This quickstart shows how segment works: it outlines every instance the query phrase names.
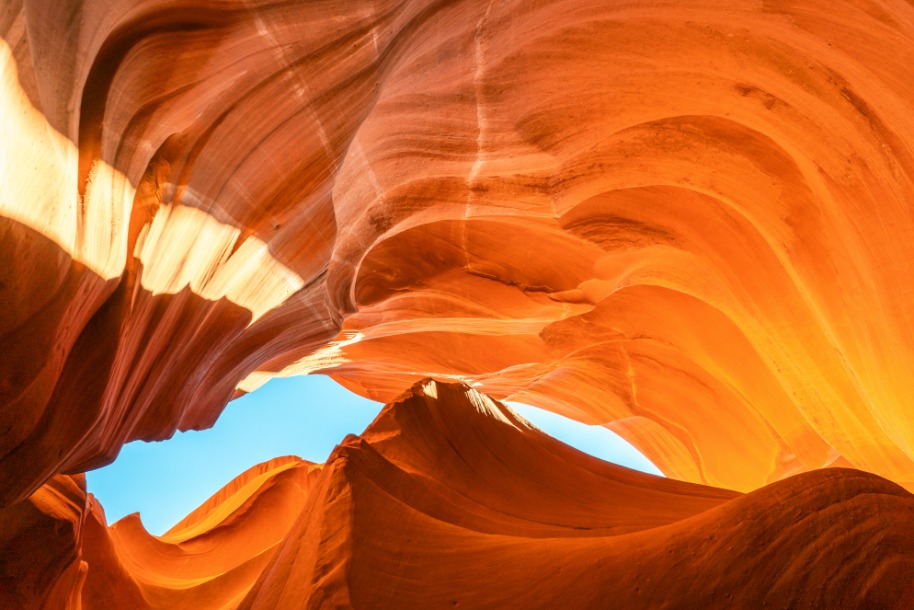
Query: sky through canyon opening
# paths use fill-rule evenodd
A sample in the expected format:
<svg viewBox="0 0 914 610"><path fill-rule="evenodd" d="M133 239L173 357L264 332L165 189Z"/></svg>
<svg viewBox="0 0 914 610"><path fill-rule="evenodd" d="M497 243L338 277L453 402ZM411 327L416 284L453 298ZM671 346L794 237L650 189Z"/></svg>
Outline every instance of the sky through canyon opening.
<svg viewBox="0 0 914 610"><path fill-rule="evenodd" d="M360 434L379 412L383 404L356 395L325 375L274 378L256 390L231 402L211 429L176 433L170 440L149 443L137 441L125 445L115 463L87 473L88 490L101 501L109 525L131 513L139 512L144 526L152 534L161 535L242 472L259 463L285 455L294 455L316 463L323 463L335 446L348 434ZM590 455L634 469L662 476L661 472L645 457L621 437L601 426L590 426L538 408L517 403L507 404L549 435Z"/></svg>

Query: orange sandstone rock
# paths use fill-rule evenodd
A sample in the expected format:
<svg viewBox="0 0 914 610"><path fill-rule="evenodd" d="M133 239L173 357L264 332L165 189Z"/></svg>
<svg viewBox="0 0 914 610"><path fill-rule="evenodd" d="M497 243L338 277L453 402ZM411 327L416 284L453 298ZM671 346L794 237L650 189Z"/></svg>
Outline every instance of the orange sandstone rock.
<svg viewBox="0 0 914 610"><path fill-rule="evenodd" d="M174 604L171 542L109 532L73 476L112 461L124 443L212 425L227 401L277 375L323 372L364 395L387 402L424 377L464 382L488 395L541 406L623 434L672 478L752 494L696 513L725 520L766 514L774 501L839 510L837 525L863 519L866 536L879 530L868 514L905 515L905 496L879 478L845 472L790 477L834 465L854 467L914 488L912 287L914 164L911 148L914 6L900 0L631 2L482 0L271 3L260 0L89 0L64 6L48 0L5 0L0 9L0 497L9 533L37 539L35 560L8 556L9 599L60 606L81 581L85 595L116 588L118 599ZM246 577L215 589L249 605L298 592L359 600L368 586L340 581L339 562L377 544L345 542L344 493L364 471L345 456L371 454L358 443L347 447L307 493L306 516L276 518L276 557L302 557L294 566L260 556L229 568L214 557L203 561ZM754 516L742 550L816 548L825 565L852 547L867 562L901 543L871 549L813 519L806 534L776 542ZM779 583L820 582L799 567L770 574L753 570L726 572L777 593ZM860 581L842 572L850 600L899 599L890 581ZM590 549L570 543L588 596L598 590ZM521 548L472 535L459 543L507 560ZM93 552L113 567L97 585L76 560ZM561 545L534 544L534 576ZM209 516L188 523L188 537L210 530ZM715 554L700 569L723 571L724 559ZM547 578L544 587L572 587L570 578ZM530 471L523 489L549 477ZM248 598L244 580L262 569ZM483 575L454 570L464 584Z"/></svg>
<svg viewBox="0 0 914 610"><path fill-rule="evenodd" d="M910 327L911 181L909 69L914 37L912 7L905 2L664 2L647 5L598 2L311 3L289 6L257 2L84 2L65 11L40 0L5 2L0 20L3 119L0 230L3 261L0 381L0 495L6 504L22 499L56 473L81 471L109 462L126 440L166 438L176 430L210 426L228 399L276 375L323 371L363 394L386 401L422 377L463 380L491 395L539 405L620 432L672 477L745 490L827 464L850 464L909 486L914 479L914 433L908 413L914 334Z"/></svg>
<svg viewBox="0 0 914 610"><path fill-rule="evenodd" d="M18 556L33 567L27 573L52 584L61 608L405 608L456 607L487 608L786 607L901 608L914 600L914 496L888 480L854 470L828 469L789 478L746 495L644 474L597 460L550 438L503 405L464 386L427 381L385 408L361 437L349 436L321 468L292 458L276 459L246 472L162 537L148 536L134 514L107 528L100 508L71 477L58 477L28 500L0 514L4 532L21 522L20 541L35 529L15 512L27 506L48 533L42 544L23 545ZM14 578L12 591L23 607L38 607L42 590ZM45 498L67 483L79 509L65 515ZM48 527L63 518L82 523L79 530ZM8 566L11 544L1 550Z"/></svg>

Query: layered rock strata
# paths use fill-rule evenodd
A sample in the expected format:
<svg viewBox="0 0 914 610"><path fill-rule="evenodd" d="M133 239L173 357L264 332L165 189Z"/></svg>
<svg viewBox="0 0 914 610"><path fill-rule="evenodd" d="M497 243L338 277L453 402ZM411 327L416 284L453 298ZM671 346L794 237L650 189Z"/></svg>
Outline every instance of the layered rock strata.
<svg viewBox="0 0 914 610"><path fill-rule="evenodd" d="M505 406L466 387L428 381L386 407L362 435L348 437L322 466L284 457L250 469L159 539L146 533L135 514L107 528L101 509L78 478L58 476L29 500L0 514L0 531L21 530L3 539L5 558L14 548L25 576L5 583L3 605L11 607L100 608L508 608L713 608L733 607L902 608L914 598L914 495L877 476L846 469L828 469L796 476L746 494L654 477L598 460L550 438Z"/></svg>
<svg viewBox="0 0 914 610"><path fill-rule="evenodd" d="M407 0L272 2L265 0L6 0L0 4L0 518L0 592L6 605L62 607L282 606L312 604L496 605L509 598L519 603L638 604L773 603L876 607L909 602L909 497L895 484L914 489L914 344L913 235L914 7L904 0L557 1ZM447 432L389 410L363 438L345 442L325 467L282 459L257 467L159 540L128 519L108 528L101 509L84 490L81 473L112 461L125 442L211 426L229 400L275 375L326 373L360 394L388 403L421 378L464 382L486 395L532 404L619 432L677 482L657 483L567 454L488 399L470 393L478 411L433 417ZM566 485L583 485L601 501L583 499ZM419 565L440 581L436 589L418 578Z"/></svg>
<svg viewBox="0 0 914 610"><path fill-rule="evenodd" d="M0 7L1 108L0 285L0 502L20 501L57 473L77 473L111 461L126 440L167 438L174 430L209 427L229 399L280 373L327 372L357 392L386 402L424 376L465 381L494 397L515 399L613 428L672 477L747 491L801 471L832 465L855 466L909 486L914 479L914 429L910 418L914 333L910 324L912 239L911 66L914 56L914 9L905 1L733 2L438 2L88 1L61 6L46 0L9 0Z"/></svg>

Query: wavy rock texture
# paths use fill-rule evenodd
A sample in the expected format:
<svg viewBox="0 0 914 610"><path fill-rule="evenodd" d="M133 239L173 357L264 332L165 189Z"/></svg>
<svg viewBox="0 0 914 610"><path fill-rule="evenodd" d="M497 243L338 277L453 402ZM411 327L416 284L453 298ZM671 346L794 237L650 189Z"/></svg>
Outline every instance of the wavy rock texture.
<svg viewBox="0 0 914 610"><path fill-rule="evenodd" d="M28 581L15 581L14 599L25 607L37 606L40 596L51 607L84 608L283 608L318 607L403 608L605 607L628 608L782 607L901 608L914 597L914 495L876 475L836 468L796 476L746 495L639 473L595 459L552 439L501 404L466 387L429 381L387 406L361 437L350 436L321 468L290 457L274 460L244 473L160 539L147 534L134 514L107 528L99 506L71 477L58 477L24 504L49 544L23 546L48 582L40 589ZM5 526L14 509L7 509L0 521ZM57 491L67 484L68 497Z"/></svg>
<svg viewBox="0 0 914 610"><path fill-rule="evenodd" d="M672 478L745 492L824 466L853 466L914 489L912 288L914 167L909 135L914 127L914 7L900 0L617 2L586 0L275 2L260 0L5 0L0 6L0 368L0 502L37 530L77 540L86 506L75 475L111 461L124 443L212 425L231 396L256 388L271 376L323 372L362 394L386 402L423 377L466 382L486 394L536 405L618 431ZM145 599L168 599L172 566L163 558L126 589ZM36 564L72 584L86 575L72 557L53 553ZM789 481L751 494L761 505L797 492ZM281 566L272 566L254 590L280 596ZM307 538L326 506L289 530ZM810 474L809 485L835 502L825 474ZM849 491L884 484L844 473ZM554 548L544 541L533 555L546 563ZM508 558L509 542L485 545ZM809 507L820 501L805 495L789 501ZM56 591L29 580L59 606ZM582 582L598 582L588 568L580 567ZM311 553L291 542L284 554ZM231 570L259 570L255 560Z"/></svg>
<svg viewBox="0 0 914 610"><path fill-rule="evenodd" d="M57 476L28 499L0 513L0 567L5 578L0 582L0 606L7 608L129 609L158 608L235 608L299 514L322 468L292 457L272 460L246 471L160 538L148 534L135 513L108 527L102 507L94 497L86 494L84 477Z"/></svg>
<svg viewBox="0 0 914 610"><path fill-rule="evenodd" d="M823 465L853 465L910 486L914 480L911 370L914 360L910 289L912 168L910 145L914 10L905 2L664 2L656 3L556 2L88 2L73 4L12 0L2 8L3 195L0 202L3 272L0 380L0 495L5 503L23 498L57 472L80 472L110 461L123 443L211 425L229 398L274 376L322 370L364 395L385 401L424 376L467 381L490 395L539 405L620 432L671 477L745 490Z"/></svg>

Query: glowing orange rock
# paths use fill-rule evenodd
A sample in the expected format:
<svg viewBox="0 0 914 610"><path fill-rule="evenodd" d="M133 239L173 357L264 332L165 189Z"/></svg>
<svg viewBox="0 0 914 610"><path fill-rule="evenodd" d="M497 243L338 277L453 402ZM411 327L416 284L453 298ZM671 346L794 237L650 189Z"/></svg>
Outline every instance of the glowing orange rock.
<svg viewBox="0 0 914 610"><path fill-rule="evenodd" d="M232 394L253 389L272 375L324 371L358 392L386 401L423 376L469 381L490 395L528 402L611 428L632 441L669 475L747 491L793 473L837 463L860 467L909 486L914 479L914 431L909 416L914 335L909 324L911 240L912 158L904 139L913 115L908 87L914 37L910 4L885 1L861 7L852 3L654 3L645 8L601 2L396 4L199 7L144 2L82 3L68 18L40 0L8 3L0 20L3 122L0 215L3 260L0 380L0 494L5 504L24 497L57 472L83 470L108 462L126 440L164 438L175 430L210 426Z"/></svg>
<svg viewBox="0 0 914 610"><path fill-rule="evenodd" d="M643 474L597 460L550 438L498 402L465 387L428 381L384 409L362 436L347 438L322 468L291 458L277 459L247 471L160 539L147 534L134 514L106 529L100 507L69 477L58 477L27 501L0 514L1 529L42 543L21 545L20 557L32 563L26 573L50 583L60 607L121 608L485 607L665 607L796 607L893 608L914 600L914 496L891 482L855 470L829 469L797 476L746 495ZM24 607L37 606L41 589L13 580L15 599ZM70 485L69 500L50 504L46 498L63 484ZM50 526L59 521L82 523L76 530ZM33 522L42 523L43 538L35 538ZM26 523L21 506L37 515Z"/></svg>
<svg viewBox="0 0 914 610"><path fill-rule="evenodd" d="M912 287L914 172L910 67L914 62L914 7L901 0L611 3L597 0L303 3L88 0L64 8L48 0L9 0L0 10L0 507L77 540L71 514L36 509L43 495L78 497L68 476L108 463L129 439L165 439L177 430L210 426L229 399L275 376L323 371L363 395L387 401L423 377L464 382L488 395L533 404L620 432L672 478L747 492L824 466L852 466L914 488ZM82 577L54 553L35 561L62 584ZM143 599L167 580L170 566L149 568L157 577L132 585ZM845 474L852 489L883 489L881 479ZM793 496L791 478L780 489L798 505L819 500Z"/></svg>

